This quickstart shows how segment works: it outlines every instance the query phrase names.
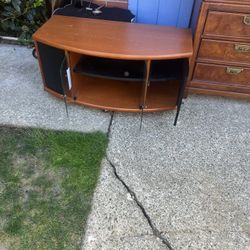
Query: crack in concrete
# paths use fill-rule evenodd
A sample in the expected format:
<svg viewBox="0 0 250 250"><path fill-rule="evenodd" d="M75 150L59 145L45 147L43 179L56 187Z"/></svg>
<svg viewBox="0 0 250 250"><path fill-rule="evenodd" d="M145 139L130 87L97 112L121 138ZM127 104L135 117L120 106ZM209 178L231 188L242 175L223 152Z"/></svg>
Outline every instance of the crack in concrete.
<svg viewBox="0 0 250 250"><path fill-rule="evenodd" d="M162 234L157 228L152 221L152 220L145 209L141 202L138 199L134 191L133 192L130 188L120 176L118 175L117 170L115 166L109 158L107 154L106 153L106 158L110 165L113 169L114 174L116 178L120 181L137 205L143 214L152 230L154 236L158 238L162 241L162 243L166 245L166 247L170 250L174 250L171 244L167 238L163 236L162 235ZM108 128L107 137L110 138L111 129L113 121L114 116L114 112L112 112L109 126Z"/></svg>
<svg viewBox="0 0 250 250"><path fill-rule="evenodd" d="M110 165L113 169L114 174L117 179L121 182L127 191L131 196L137 205L140 209L147 221L152 230L154 236L160 239L164 245L165 244L168 248L170 250L174 250L169 241L166 237L162 236L161 232L158 230L152 221L141 202L139 201L134 191L133 192L130 188L118 174L115 166L109 159L106 155L106 158Z"/></svg>

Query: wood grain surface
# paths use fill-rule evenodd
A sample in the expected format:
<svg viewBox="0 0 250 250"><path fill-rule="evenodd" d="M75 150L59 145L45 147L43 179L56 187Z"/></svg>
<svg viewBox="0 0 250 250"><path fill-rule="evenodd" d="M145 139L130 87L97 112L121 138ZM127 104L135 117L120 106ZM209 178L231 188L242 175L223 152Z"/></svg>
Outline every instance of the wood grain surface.
<svg viewBox="0 0 250 250"><path fill-rule="evenodd" d="M75 52L82 54L103 57L107 58L122 59L145 60L183 58L190 58L193 52L191 30L172 27L167 27L152 25L134 24L130 23L78 18L74 17L54 16L49 20L32 36L34 40L68 51Z"/></svg>
<svg viewBox="0 0 250 250"><path fill-rule="evenodd" d="M139 82L123 81L117 81L104 79L100 79L96 80L95 78L79 75L80 84L78 84L75 93L77 97L75 103L95 108L106 110L118 111L123 112L140 112L141 110L140 105L141 101L142 85L143 83ZM172 110L176 108L176 98L178 93L179 87L179 81L170 81L166 83L158 82L152 82L149 87L147 93L147 98L146 105L144 109L145 112L151 112L168 110Z"/></svg>
<svg viewBox="0 0 250 250"><path fill-rule="evenodd" d="M250 61L250 43L233 42L229 41L224 41L208 39L203 39L201 42L200 49L198 55L198 61L208 61L215 63L222 63L227 64L230 62L236 65L249 65ZM245 50L241 50L236 47L240 47L240 46L246 49Z"/></svg>
<svg viewBox="0 0 250 250"><path fill-rule="evenodd" d="M197 20L197 24L194 42L194 54L191 60L188 84L188 93L196 93L214 95L218 95L239 98L250 99L250 41L250 0L234 1L236 0L203 0L201 5L200 14Z"/></svg>
<svg viewBox="0 0 250 250"><path fill-rule="evenodd" d="M250 42L250 25L248 25L244 24L244 19L245 17L249 17L250 19L250 15L246 13L228 13L220 11L210 11L208 14L207 21L205 26L204 35L217 37L218 36L228 38L232 37L249 39Z"/></svg>
<svg viewBox="0 0 250 250"><path fill-rule="evenodd" d="M206 82L222 83L226 83L231 86L231 85L248 86L250 89L250 68L242 67L236 67L220 65L210 64L201 63L197 63L195 70L195 72L193 78L195 80L202 80ZM226 69L238 69L240 73L234 74L228 73Z"/></svg>

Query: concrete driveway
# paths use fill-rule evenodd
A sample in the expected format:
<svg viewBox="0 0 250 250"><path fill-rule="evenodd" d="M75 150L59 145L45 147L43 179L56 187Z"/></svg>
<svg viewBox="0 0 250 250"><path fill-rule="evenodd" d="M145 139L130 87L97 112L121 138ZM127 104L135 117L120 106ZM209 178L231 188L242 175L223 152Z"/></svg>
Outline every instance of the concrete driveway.
<svg viewBox="0 0 250 250"><path fill-rule="evenodd" d="M173 126L175 112L168 112L145 115L141 133L139 129L140 116L136 114L108 113L71 105L69 119L67 119L64 108L64 103L43 91L37 63L31 56L31 50L24 47L5 45L0 45L1 74L0 103L0 124L41 127L56 129L67 129L87 132L99 130L109 133L110 141L107 153L107 159L103 160L101 176L94 196L92 211L90 215L82 249L91 250L101 249L106 250L119 249L124 250L191 249L246 250L250 248L250 102L217 97L191 96L185 101L177 127Z"/></svg>

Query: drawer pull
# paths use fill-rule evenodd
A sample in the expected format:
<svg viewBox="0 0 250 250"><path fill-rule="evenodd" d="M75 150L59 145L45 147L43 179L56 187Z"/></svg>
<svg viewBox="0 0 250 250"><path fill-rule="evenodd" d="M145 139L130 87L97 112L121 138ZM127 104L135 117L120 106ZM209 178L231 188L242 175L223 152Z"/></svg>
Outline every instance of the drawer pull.
<svg viewBox="0 0 250 250"><path fill-rule="evenodd" d="M245 16L243 22L245 23L243 24L250 25L250 16Z"/></svg>
<svg viewBox="0 0 250 250"><path fill-rule="evenodd" d="M244 71L244 69L242 68L228 67L226 69L226 73L229 74L233 75L237 75Z"/></svg>
<svg viewBox="0 0 250 250"><path fill-rule="evenodd" d="M236 44L235 46L235 50L239 52L244 52L242 53L250 52L250 45Z"/></svg>

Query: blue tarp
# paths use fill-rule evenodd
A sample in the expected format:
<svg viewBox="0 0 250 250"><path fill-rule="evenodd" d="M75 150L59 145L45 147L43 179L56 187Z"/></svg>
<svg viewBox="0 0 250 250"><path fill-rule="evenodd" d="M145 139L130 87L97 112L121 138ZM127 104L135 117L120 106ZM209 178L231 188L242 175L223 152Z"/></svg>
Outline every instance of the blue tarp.
<svg viewBox="0 0 250 250"><path fill-rule="evenodd" d="M163 25L167 25L179 27L183 27L185 28L189 26L194 0L128 0L129 4L129 8L136 17L136 22L141 23L145 23Z"/></svg>

